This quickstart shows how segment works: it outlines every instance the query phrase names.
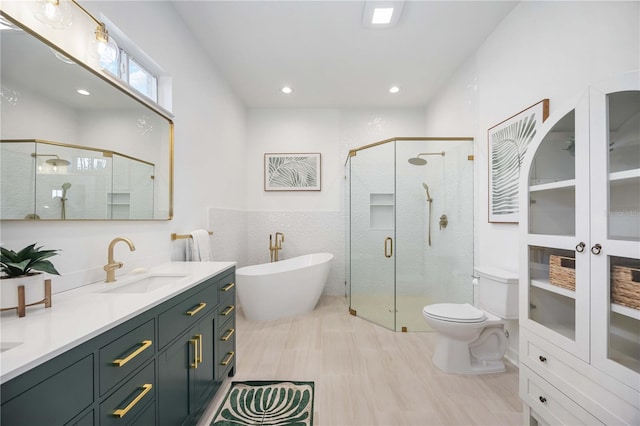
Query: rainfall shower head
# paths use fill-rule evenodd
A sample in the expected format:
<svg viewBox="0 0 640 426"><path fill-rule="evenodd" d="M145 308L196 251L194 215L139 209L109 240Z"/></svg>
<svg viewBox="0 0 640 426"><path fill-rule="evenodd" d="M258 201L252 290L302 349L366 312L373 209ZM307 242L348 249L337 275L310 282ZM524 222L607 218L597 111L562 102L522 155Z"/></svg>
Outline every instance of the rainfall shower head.
<svg viewBox="0 0 640 426"><path fill-rule="evenodd" d="M62 159L58 158L54 158L52 159L46 160L46 163L55 166L67 166L71 163L69 161Z"/></svg>
<svg viewBox="0 0 640 426"><path fill-rule="evenodd" d="M419 166L426 165L427 163L427 161L425 159L419 158L419 156L416 157L408 159L408 162L413 165L417 165Z"/></svg>
<svg viewBox="0 0 640 426"><path fill-rule="evenodd" d="M31 156L35 158L38 157L54 157L56 158L52 158L45 161L46 163L55 167L60 166L67 166L71 164L68 160L62 159L57 155L53 154L42 154L32 153Z"/></svg>
<svg viewBox="0 0 640 426"><path fill-rule="evenodd" d="M439 155L443 156L446 154L443 150L442 152L424 153L420 153L415 157L408 159L408 162L413 165L422 166L427 164L427 160L420 158L421 156L432 155Z"/></svg>

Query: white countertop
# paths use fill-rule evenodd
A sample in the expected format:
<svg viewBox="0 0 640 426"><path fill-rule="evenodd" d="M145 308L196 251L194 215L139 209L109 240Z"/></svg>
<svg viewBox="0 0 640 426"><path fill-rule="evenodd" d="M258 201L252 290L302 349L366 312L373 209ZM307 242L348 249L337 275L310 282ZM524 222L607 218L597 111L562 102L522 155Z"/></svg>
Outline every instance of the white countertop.
<svg viewBox="0 0 640 426"><path fill-rule="evenodd" d="M2 312L0 316L0 340L2 352L0 352L0 383L3 383L108 330L165 301L217 274L235 266L236 262L170 262L151 268L146 274L132 274L118 277L116 282L107 284L102 282L87 285L76 289L52 295L52 308L45 308L40 306L27 308L25 317L19 318L15 310ZM125 293L107 293L103 291L117 288L147 275L184 275L185 277L148 292L135 294Z"/></svg>

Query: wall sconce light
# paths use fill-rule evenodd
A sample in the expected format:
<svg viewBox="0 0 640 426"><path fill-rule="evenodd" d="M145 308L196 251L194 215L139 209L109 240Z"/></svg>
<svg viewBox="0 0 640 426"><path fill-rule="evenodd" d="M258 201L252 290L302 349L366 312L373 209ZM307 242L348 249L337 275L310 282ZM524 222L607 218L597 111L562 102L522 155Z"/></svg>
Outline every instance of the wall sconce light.
<svg viewBox="0 0 640 426"><path fill-rule="evenodd" d="M51 0L38 0L33 3L32 7L34 17L51 28L58 29L67 29L73 22L73 15L69 1Z"/></svg>
<svg viewBox="0 0 640 426"><path fill-rule="evenodd" d="M33 10L34 16L41 22L55 29L65 29L69 27L73 21L73 17L71 4L76 6L90 18L95 22L97 26L92 36L91 47L91 55L100 61L101 65L106 68L111 64L117 62L119 57L119 47L115 41L109 34L104 23L98 20L75 0L38 0L34 3Z"/></svg>

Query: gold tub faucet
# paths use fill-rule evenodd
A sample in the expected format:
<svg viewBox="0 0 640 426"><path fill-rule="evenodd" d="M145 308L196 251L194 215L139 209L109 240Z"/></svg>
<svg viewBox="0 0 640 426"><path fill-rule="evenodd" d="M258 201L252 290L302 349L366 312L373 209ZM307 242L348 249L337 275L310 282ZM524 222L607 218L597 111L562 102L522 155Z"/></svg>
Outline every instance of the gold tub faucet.
<svg viewBox="0 0 640 426"><path fill-rule="evenodd" d="M108 247L108 262L103 268L106 272L106 278L105 282L109 283L116 281L115 274L115 270L123 267L123 262L116 262L114 259L114 247L117 243L121 241L126 243L129 247L130 251L135 251L135 247L133 243L130 239L123 237L118 237L113 239L110 243Z"/></svg>
<svg viewBox="0 0 640 426"><path fill-rule="evenodd" d="M278 262L278 251L282 249L282 244L285 240L284 234L280 232L276 232L275 241L275 245L273 245L272 235L270 235L269 249L270 251L270 262Z"/></svg>

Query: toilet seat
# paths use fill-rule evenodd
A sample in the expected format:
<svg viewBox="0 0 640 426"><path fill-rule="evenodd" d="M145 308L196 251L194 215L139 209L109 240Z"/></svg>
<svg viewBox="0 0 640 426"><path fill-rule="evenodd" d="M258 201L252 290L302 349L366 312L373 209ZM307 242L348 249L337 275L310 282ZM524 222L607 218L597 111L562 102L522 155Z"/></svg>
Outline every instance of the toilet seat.
<svg viewBox="0 0 640 426"><path fill-rule="evenodd" d="M487 315L482 311L467 303L462 304L450 303L441 303L437 304L428 305L423 308L423 315L442 321L462 323L477 323L487 321Z"/></svg>

